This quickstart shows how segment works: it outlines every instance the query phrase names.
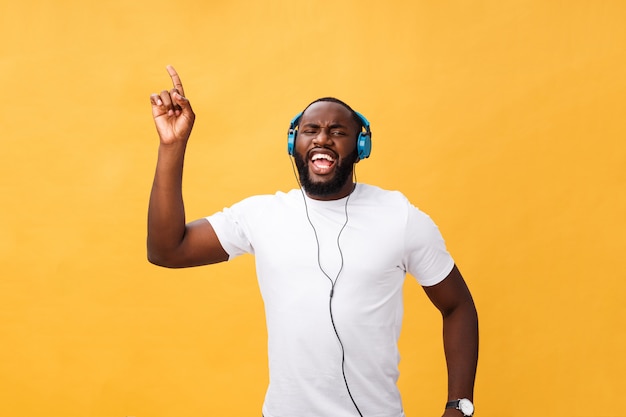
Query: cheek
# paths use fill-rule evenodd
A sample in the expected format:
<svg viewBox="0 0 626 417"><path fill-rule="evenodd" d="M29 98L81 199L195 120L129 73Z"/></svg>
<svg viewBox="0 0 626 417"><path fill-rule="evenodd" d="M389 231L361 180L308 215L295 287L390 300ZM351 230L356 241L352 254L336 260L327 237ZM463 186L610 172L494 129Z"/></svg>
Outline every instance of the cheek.
<svg viewBox="0 0 626 417"><path fill-rule="evenodd" d="M356 154L357 150L356 149L356 141L350 140L348 140L344 142L346 143L340 143L342 144L338 146L339 155L340 154L343 158L350 157Z"/></svg>
<svg viewBox="0 0 626 417"><path fill-rule="evenodd" d="M305 154L310 145L311 140L305 136L296 136L295 143L295 151L302 154Z"/></svg>

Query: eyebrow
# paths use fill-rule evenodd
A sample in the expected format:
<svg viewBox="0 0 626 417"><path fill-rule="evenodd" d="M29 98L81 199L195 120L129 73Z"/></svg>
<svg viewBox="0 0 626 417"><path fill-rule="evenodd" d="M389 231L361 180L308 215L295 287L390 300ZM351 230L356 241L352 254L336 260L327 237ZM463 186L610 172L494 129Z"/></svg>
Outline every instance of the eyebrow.
<svg viewBox="0 0 626 417"><path fill-rule="evenodd" d="M304 124L300 127L304 127L319 128L322 127L317 123L313 122L309 122ZM342 128L347 128L347 126L340 123L334 123L327 127L331 128L329 129Z"/></svg>

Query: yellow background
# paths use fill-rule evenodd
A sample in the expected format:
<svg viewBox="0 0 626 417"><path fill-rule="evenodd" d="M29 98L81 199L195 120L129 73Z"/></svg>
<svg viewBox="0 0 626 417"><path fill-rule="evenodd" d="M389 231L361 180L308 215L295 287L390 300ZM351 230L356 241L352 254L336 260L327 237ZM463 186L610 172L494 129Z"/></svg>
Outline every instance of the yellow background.
<svg viewBox="0 0 626 417"><path fill-rule="evenodd" d="M0 7L0 73L2 81L0 175L0 414L8 416L63 417L259 416L267 379L264 317L250 256L213 267L184 270L159 269L145 261L145 218L157 147L148 96L170 86L165 65L177 67L198 117L187 158L184 188L189 219L207 215L250 195L295 187L286 147L286 128L291 117L316 97L331 95L344 99L369 118L374 133L372 157L358 165L358 180L401 191L436 220L474 293L481 320L481 353L476 390L477 416L625 416L626 332L624 250L626 246L626 3L619 1L357 1L128 1L4 1ZM439 316L412 279L406 285L406 315L402 338L401 387L408 417L441 415L446 393Z"/></svg>

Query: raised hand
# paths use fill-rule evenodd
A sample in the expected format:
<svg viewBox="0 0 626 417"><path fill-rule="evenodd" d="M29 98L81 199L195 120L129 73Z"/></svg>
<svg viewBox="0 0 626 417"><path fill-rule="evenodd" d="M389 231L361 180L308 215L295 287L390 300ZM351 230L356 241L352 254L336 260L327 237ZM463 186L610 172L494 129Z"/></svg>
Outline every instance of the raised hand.
<svg viewBox="0 0 626 417"><path fill-rule="evenodd" d="M159 94L154 93L150 95L150 99L152 106L152 112L161 143L167 145L186 142L192 130L195 119L195 115L188 100L185 95L182 83L178 74L172 66L168 64L167 69L173 83L173 87L170 91L164 90Z"/></svg>

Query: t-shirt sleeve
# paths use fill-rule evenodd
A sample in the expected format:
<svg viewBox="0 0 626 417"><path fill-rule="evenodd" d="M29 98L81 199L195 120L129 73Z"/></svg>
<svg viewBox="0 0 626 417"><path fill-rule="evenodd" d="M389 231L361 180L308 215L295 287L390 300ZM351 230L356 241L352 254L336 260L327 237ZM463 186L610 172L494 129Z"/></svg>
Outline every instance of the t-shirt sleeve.
<svg viewBox="0 0 626 417"><path fill-rule="evenodd" d="M447 277L454 266L454 260L447 250L444 240L437 226L430 217L409 203L405 241L405 264L408 272L415 277L422 286L431 286L437 284Z"/></svg>
<svg viewBox="0 0 626 417"><path fill-rule="evenodd" d="M245 222L245 218L244 214L247 204L245 200L205 218L211 223L211 224L222 246L229 256L229 260L246 253L254 253L254 249L250 239L250 234Z"/></svg>

